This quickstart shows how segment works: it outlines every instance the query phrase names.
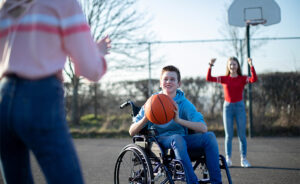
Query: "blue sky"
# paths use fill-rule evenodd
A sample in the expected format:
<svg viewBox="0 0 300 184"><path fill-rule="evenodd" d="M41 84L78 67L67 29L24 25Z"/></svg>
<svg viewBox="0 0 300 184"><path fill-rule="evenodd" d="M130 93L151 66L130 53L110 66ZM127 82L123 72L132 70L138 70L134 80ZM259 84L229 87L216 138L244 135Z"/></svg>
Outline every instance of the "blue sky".
<svg viewBox="0 0 300 184"><path fill-rule="evenodd" d="M152 21L149 26L151 30L156 36L155 41L186 40L224 39L220 32L222 25L222 20L227 17L227 10L225 7L227 0L140 0L139 11L147 12L152 17ZM228 43L202 43L200 44L189 44L159 45L155 46L155 51L154 55L164 56L164 62L156 68L152 70L152 76L158 79L161 67L168 64L172 64L180 68L183 77L205 76L210 58L216 57L217 61L213 71L213 75L223 75L225 72L225 66L228 57L234 54L229 52L227 56L219 54ZM255 67L258 73L278 71L300 71L300 51L299 53L300 40L275 41L269 41L257 50L251 51L251 56ZM281 23L269 26L261 26L259 37L300 37L300 15L299 11L300 5L300 0L276 0L281 10ZM135 72L135 75L129 73L108 74L113 77L121 76L123 79L135 76L143 78L147 78L149 74ZM246 64L243 70L246 75Z"/></svg>
<svg viewBox="0 0 300 184"><path fill-rule="evenodd" d="M224 39L220 32L222 25L226 19L227 15L226 3L230 4L231 0L139 0L138 11L147 13L152 19L149 26L149 31L153 32L155 36L155 40L149 40L152 41L194 40ZM223 75L225 72L225 66L228 57L234 55L233 53L220 54L225 47L228 47L227 43L200 43L157 45L154 46L153 55L153 61L158 57L163 56L164 62L153 68L151 76L158 79L161 67L170 64L177 66L181 71L183 77L205 76L210 58L216 57L217 61L213 70L213 75ZM269 41L258 49L251 51L251 56L257 73L277 71L300 71L300 40L278 40L276 41ZM261 26L260 33L257 37L300 37L300 0L275 0L281 9L281 23L269 26ZM148 74L146 70L132 72L117 72L109 71L104 77L104 81L109 81L112 79L134 79L147 78ZM242 72L246 75L246 64ZM112 53L109 57L114 57Z"/></svg>

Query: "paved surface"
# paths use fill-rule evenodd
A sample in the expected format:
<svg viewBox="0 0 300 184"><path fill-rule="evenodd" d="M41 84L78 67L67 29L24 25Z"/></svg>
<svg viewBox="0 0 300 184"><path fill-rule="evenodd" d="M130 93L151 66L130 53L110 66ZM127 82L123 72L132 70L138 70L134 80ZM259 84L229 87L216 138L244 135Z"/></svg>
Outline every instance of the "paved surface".
<svg viewBox="0 0 300 184"><path fill-rule="evenodd" d="M296 184L300 183L300 138L253 138L248 140L248 157L253 167L251 168L241 168L239 165L239 155L238 140L234 138L233 145L233 167L230 168L233 183L238 184L281 184L283 183ZM113 172L116 159L121 148L131 142L131 139L76 139L75 142L80 159L86 184L113 184ZM39 169L36 162L33 157L33 165L32 163L34 177L37 184L46 184L42 174ZM218 141L221 154L224 154L224 139L219 137ZM0 175L0 184L4 183L3 182Z"/></svg>

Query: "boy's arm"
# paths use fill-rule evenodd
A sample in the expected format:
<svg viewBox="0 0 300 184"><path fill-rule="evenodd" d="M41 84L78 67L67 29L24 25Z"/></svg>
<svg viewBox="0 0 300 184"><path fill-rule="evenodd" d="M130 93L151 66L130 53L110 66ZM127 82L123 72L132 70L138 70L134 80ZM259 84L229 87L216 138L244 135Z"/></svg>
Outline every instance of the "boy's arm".
<svg viewBox="0 0 300 184"><path fill-rule="evenodd" d="M178 106L176 103L176 107L174 121L181 125L197 132L199 132L203 133L207 132L207 127L203 119L202 115L198 112L197 113L196 109L193 104L189 103L189 105L184 107L183 111L186 111L188 120L183 119L179 117ZM190 121L191 120L193 121Z"/></svg>
<svg viewBox="0 0 300 184"><path fill-rule="evenodd" d="M140 132L143 127L147 124L148 120L145 115L144 117L137 122L132 124L129 129L129 132L130 136L133 136Z"/></svg>
<svg viewBox="0 0 300 184"><path fill-rule="evenodd" d="M203 133L207 132L207 127L204 123L200 122L193 122L182 119L181 120L178 116L178 120L177 118L173 120L176 122L181 125L186 127L197 132Z"/></svg>
<svg viewBox="0 0 300 184"><path fill-rule="evenodd" d="M133 121L135 122L133 123L132 123L129 129L129 132L130 136L133 136L140 132L143 127L147 124L148 120L145 115L144 109L144 105L140 110L138 114L136 116Z"/></svg>

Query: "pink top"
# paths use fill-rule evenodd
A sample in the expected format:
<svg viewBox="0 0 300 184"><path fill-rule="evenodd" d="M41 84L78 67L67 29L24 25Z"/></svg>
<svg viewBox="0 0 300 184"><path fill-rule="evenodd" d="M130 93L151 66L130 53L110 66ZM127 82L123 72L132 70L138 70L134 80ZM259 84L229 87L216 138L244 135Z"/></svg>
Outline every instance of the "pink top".
<svg viewBox="0 0 300 184"><path fill-rule="evenodd" d="M217 82L222 84L224 91L225 102L226 101L232 103L238 102L242 100L243 98L243 94L244 86L248 83L253 83L257 81L257 76L254 68L252 65L251 70L251 77L245 76L238 76L236 77L226 76L212 77L211 74L211 68L208 69L206 80L212 82Z"/></svg>
<svg viewBox="0 0 300 184"><path fill-rule="evenodd" d="M23 16L18 19L14 19L6 15L2 9L0 12L0 78L5 74L14 73L22 77L30 79L37 79L59 73L63 70L66 61L66 57L70 56L75 68L76 75L81 75L92 81L97 81L102 77L106 70L106 62L104 58L104 54L100 52L90 33L90 29L82 12L81 8L76 0L35 0L35 2ZM11 47L7 47L8 43L7 41L14 36L13 31L15 31L15 39L11 43Z"/></svg>

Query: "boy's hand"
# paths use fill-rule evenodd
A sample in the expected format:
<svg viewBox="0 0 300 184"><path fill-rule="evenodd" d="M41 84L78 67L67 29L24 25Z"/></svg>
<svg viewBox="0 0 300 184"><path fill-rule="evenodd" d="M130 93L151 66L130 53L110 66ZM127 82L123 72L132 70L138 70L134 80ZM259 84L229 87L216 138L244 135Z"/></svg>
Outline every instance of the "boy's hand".
<svg viewBox="0 0 300 184"><path fill-rule="evenodd" d="M145 114L143 118L142 118L144 123L145 121L147 123L149 121L147 117L146 116Z"/></svg>
<svg viewBox="0 0 300 184"><path fill-rule="evenodd" d="M175 102L174 104L175 108L174 113L175 113L174 118L173 118L175 122L179 122L180 118L179 117L178 106Z"/></svg>

